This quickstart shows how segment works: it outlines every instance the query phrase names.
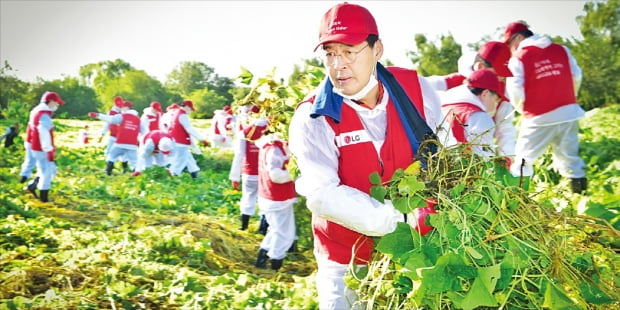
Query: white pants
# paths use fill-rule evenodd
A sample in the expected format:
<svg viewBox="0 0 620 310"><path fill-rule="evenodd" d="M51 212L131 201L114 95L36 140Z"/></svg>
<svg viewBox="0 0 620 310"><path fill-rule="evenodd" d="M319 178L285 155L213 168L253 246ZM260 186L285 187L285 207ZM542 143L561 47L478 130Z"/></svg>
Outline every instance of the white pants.
<svg viewBox="0 0 620 310"><path fill-rule="evenodd" d="M112 136L109 136L107 144L104 152L104 156L106 160L106 161L110 161L115 162L119 160L123 162L124 162L128 161L121 155L120 155L116 157L110 157L110 153L116 142L116 137Z"/></svg>
<svg viewBox="0 0 620 310"><path fill-rule="evenodd" d="M24 141L24 160L21 166L20 175L21 176L25 176L23 177L29 178L36 164L36 162L32 153L33 151L31 150L30 143L26 141L25 143Z"/></svg>
<svg viewBox="0 0 620 310"><path fill-rule="evenodd" d="M150 151L146 151L141 148L139 150L137 165L135 171L141 172L142 171L153 166L153 164L162 167L166 166L168 162L167 156L160 152L154 153Z"/></svg>
<svg viewBox="0 0 620 310"><path fill-rule="evenodd" d="M268 250L267 254L269 258L278 260L284 258L288 250L292 245L296 237L296 230L293 206L295 200L291 199L290 206L273 211L266 208L263 212L269 225L267 232L260 245L261 250L262 249ZM260 209L263 210L263 206L259 205Z"/></svg>
<svg viewBox="0 0 620 310"><path fill-rule="evenodd" d="M129 166L132 171L136 169L137 163L137 149L129 149L117 146L119 144L115 144L110 150L106 158L106 162L114 162L118 159L121 158L128 162Z"/></svg>
<svg viewBox="0 0 620 310"><path fill-rule="evenodd" d="M563 177L572 178L580 178L585 177L585 165L583 161L579 156L579 141L578 137L579 125L577 120L548 126L539 126L535 127L521 126L516 143L515 151L516 155L510 170L513 175L517 176L521 175L521 170L522 160L526 160L523 169L523 176L533 176L533 163L551 147L553 163L553 167L558 170Z"/></svg>
<svg viewBox="0 0 620 310"><path fill-rule="evenodd" d="M49 190L51 187L51 183L56 174L56 167L55 162L49 161L46 152L31 151L34 159L36 162L37 174L40 178L37 187L40 190Z"/></svg>
<svg viewBox="0 0 620 310"><path fill-rule="evenodd" d="M256 208L257 201L258 197L258 175L252 175L242 174L242 181L241 185L242 195L239 203L240 207L240 213L246 215L254 215Z"/></svg>
<svg viewBox="0 0 620 310"><path fill-rule="evenodd" d="M337 310L362 309L363 307L357 303L358 297L355 291L347 287L344 281L345 274L348 272L349 265L331 261L326 258L315 255L318 266L318 270L316 274L316 284L319 302L319 309L324 310ZM358 265L357 268L365 267L365 265Z"/></svg>
<svg viewBox="0 0 620 310"><path fill-rule="evenodd" d="M169 156L171 156L170 161L171 164L170 169L171 174L177 176L181 175L183 171L186 167L190 173L196 172L200 170L190 150L190 145L186 145L177 143L175 148Z"/></svg>

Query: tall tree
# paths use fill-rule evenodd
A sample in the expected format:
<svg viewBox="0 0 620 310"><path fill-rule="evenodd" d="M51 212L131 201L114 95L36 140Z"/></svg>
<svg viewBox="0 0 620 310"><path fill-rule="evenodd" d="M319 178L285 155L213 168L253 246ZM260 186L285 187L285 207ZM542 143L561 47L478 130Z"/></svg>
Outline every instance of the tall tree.
<svg viewBox="0 0 620 310"><path fill-rule="evenodd" d="M91 87L81 84L78 78L74 77L66 77L63 79L59 79L50 81L38 80L32 87L32 91L37 97L36 104L42 94L46 91L56 91L66 103L66 104L59 107L56 114L63 118L85 118L88 112L97 110L101 104L97 98L95 91Z"/></svg>
<svg viewBox="0 0 620 310"><path fill-rule="evenodd" d="M232 93L229 91L235 87L233 80L225 77L221 77L215 73L213 68L201 62L194 62L186 61L179 64L167 77L165 84L166 88L171 92L186 98L190 96L194 91L202 89L208 89L214 92L220 96L225 98L229 104L233 99Z"/></svg>
<svg viewBox="0 0 620 310"><path fill-rule="evenodd" d="M29 83L22 81L10 73L14 70L13 69L6 60L0 70L0 118L14 117L8 115L9 102L19 103L21 102L26 103L27 101L24 96L28 93Z"/></svg>
<svg viewBox="0 0 620 310"><path fill-rule="evenodd" d="M620 0L610 0L602 2L587 2L584 6L585 15L576 18L580 23L580 29L584 39L580 41L569 41L568 43L583 72L583 80L579 94L580 104L586 109L591 109L608 103L620 103L620 79L616 78L620 75Z"/></svg>
<svg viewBox="0 0 620 310"><path fill-rule="evenodd" d="M407 54L410 58L414 66L419 73L424 76L449 74L458 70L457 61L462 54L461 49L461 45L456 42L452 34L445 35L440 36L440 45L436 46L433 42L429 41L423 34L415 34L415 42L416 50L408 51Z"/></svg>

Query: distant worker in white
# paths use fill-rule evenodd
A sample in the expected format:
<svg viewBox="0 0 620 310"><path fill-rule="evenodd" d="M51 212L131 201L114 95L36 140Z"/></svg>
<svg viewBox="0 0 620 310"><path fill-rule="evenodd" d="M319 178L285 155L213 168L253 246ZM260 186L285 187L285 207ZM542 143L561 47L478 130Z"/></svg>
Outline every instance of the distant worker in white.
<svg viewBox="0 0 620 310"><path fill-rule="evenodd" d="M225 148L229 148L232 146L233 132L233 117L232 110L230 106L224 106L223 109L219 109L215 110L210 129L210 139L212 147Z"/></svg>
<svg viewBox="0 0 620 310"><path fill-rule="evenodd" d="M140 175L142 171L155 165L162 167L164 167L167 163L166 157L168 157L174 147L174 142L171 134L160 130L153 130L146 133L142 139L138 152L138 161L137 166L132 175L133 177Z"/></svg>
<svg viewBox="0 0 620 310"><path fill-rule="evenodd" d="M190 151L190 147L192 143L192 137L202 142L203 146L208 146L209 144L207 140L192 126L189 116L195 109L193 102L189 100L182 101L181 107L173 114L170 126L170 132L175 142L175 147L172 154L170 172L173 176L180 176L186 167L192 178L196 178L200 169Z"/></svg>
<svg viewBox="0 0 620 310"><path fill-rule="evenodd" d="M89 116L92 118L97 118L111 124L118 125L118 130L116 140L109 153L106 159L106 174L111 175L114 165L115 158L124 158L128 161L131 171L135 170L137 163L138 137L142 132L142 127L140 123L140 118L137 111L133 109L133 104L129 101L125 101L122 106L121 110L121 114L117 114L112 116L95 112L89 112Z"/></svg>

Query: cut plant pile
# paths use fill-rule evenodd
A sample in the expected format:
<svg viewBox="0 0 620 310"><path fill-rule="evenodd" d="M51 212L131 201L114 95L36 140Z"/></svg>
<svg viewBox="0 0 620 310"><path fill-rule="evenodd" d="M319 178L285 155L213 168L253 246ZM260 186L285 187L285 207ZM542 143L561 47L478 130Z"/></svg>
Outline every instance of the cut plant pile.
<svg viewBox="0 0 620 310"><path fill-rule="evenodd" d="M406 169L397 171L387 184L381 184L378 176L370 177L374 184L373 192L377 199L389 198L400 211L408 213L425 205L424 199L431 196L438 201L437 214L428 215L427 222L435 229L423 236L406 224L400 223L396 231L381 238L377 246L379 254L366 273L348 281L360 288L370 308L413 309L420 307L431 309L475 309L481 307L509 309L582 309L596 307L612 309L620 305L620 249L612 247L620 237L620 232L609 223L599 218L575 214L574 210L559 210L555 200L533 199L521 186L528 186L529 180L512 177L505 168L503 158L498 158L496 163L471 154L466 144L441 150L427 161L427 167L423 169L419 160ZM571 197L572 193L557 187L560 196Z"/></svg>

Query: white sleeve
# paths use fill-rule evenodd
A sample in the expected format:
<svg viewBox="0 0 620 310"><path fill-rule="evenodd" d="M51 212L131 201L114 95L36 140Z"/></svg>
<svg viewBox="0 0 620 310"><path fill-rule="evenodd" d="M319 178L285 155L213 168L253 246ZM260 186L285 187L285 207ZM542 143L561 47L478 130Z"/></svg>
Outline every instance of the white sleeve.
<svg viewBox="0 0 620 310"><path fill-rule="evenodd" d="M403 222L403 214L396 210L389 201L381 203L365 193L349 186L341 185L338 173L338 150L334 142L335 134L323 117L311 118L310 113L311 104L306 103L299 106L292 119L289 129L289 147L296 160L301 175L296 181L296 191L307 198L307 206L315 216L319 216L363 234L371 236L381 236L393 231L399 221Z"/></svg>
<svg viewBox="0 0 620 310"><path fill-rule="evenodd" d="M445 76L437 75L432 75L434 76L430 76L426 77L426 79L429 84L434 90L439 91L446 91L447 89L447 85L446 78Z"/></svg>
<svg viewBox="0 0 620 310"><path fill-rule="evenodd" d="M106 122L107 123L116 124L120 124L122 121L122 114L116 114L112 116L105 114L98 113L98 114L97 118Z"/></svg>
<svg viewBox="0 0 620 310"><path fill-rule="evenodd" d="M268 151L265 157L266 163L266 167L268 171L269 177L271 181L278 184L282 184L291 181L291 176L288 170L283 167L285 162L288 158L280 149L276 147L271 147Z"/></svg>
<svg viewBox="0 0 620 310"><path fill-rule="evenodd" d="M50 116L45 114L40 117L38 126L36 128L38 132L41 146L43 152L49 152L55 149L53 145L50 132L53 126L52 121Z"/></svg>
<svg viewBox="0 0 620 310"><path fill-rule="evenodd" d="M241 168L243 159L245 155L246 149L245 151L246 146L245 141L246 141L243 137L243 133L241 132L234 141L235 141L234 150L234 156L231 164L231 168L229 174L229 180L234 181L240 181L241 177Z"/></svg>
<svg viewBox="0 0 620 310"><path fill-rule="evenodd" d="M573 81L575 95L576 97L581 84L582 78L582 71L578 64L576 60L571 53L568 47L564 46L563 46L566 52L569 59L569 63L572 77Z"/></svg>
<svg viewBox="0 0 620 310"><path fill-rule="evenodd" d="M184 114L179 117L179 122L187 132L189 134L196 139L200 141L204 141L205 140L202 136L192 125L190 119L187 114Z"/></svg>
<svg viewBox="0 0 620 310"><path fill-rule="evenodd" d="M509 102L502 102L499 106L496 112L495 117L496 128L495 131L495 138L497 142L498 150L499 155L506 156L515 156L515 148L517 132L514 122L514 109Z"/></svg>
<svg viewBox="0 0 620 310"><path fill-rule="evenodd" d="M522 62L516 57L511 57L509 61L508 66L514 77L508 77L506 80L506 91L510 100L510 102L518 113L523 113L523 105L525 98L524 87L524 71Z"/></svg>
<svg viewBox="0 0 620 310"><path fill-rule="evenodd" d="M494 140L495 124L487 112L473 112L468 119L465 127L465 134L467 141L472 142L472 150L477 154L488 158L495 155L495 147Z"/></svg>
<svg viewBox="0 0 620 310"><path fill-rule="evenodd" d="M447 146L456 144L456 141L450 130L450 125L446 120L441 109L441 102L438 93L435 91L424 77L418 76L423 97L425 118L427 123L436 134L439 140L443 145Z"/></svg>

